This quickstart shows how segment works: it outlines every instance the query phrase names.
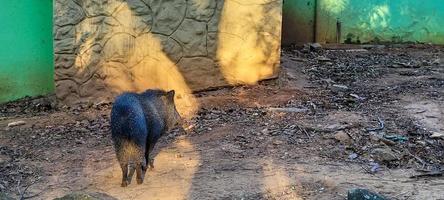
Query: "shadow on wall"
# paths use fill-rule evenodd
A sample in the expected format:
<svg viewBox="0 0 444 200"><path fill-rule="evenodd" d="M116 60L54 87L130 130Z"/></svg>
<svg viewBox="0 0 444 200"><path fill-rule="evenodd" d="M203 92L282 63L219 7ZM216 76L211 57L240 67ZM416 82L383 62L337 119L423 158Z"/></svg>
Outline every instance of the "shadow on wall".
<svg viewBox="0 0 444 200"><path fill-rule="evenodd" d="M55 25L54 36L55 40L56 92L59 99L68 104L84 101L94 101L108 100L119 93L125 91L143 91L148 88L175 89L177 93L178 108L183 116L196 112L198 105L191 92L208 88L223 86L229 84L254 84L259 80L277 76L280 50L281 1L263 0L233 1L201 0L166 0L162 1L144 0L110 0L106 1L96 0L55 0Z"/></svg>

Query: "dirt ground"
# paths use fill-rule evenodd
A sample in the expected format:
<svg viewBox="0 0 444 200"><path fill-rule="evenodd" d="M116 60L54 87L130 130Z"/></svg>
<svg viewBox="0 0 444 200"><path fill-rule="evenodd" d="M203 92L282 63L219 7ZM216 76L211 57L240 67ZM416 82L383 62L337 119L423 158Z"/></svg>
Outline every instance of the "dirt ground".
<svg viewBox="0 0 444 200"><path fill-rule="evenodd" d="M348 190L354 188L367 188L393 199L444 199L444 135L444 48L425 45L393 45L389 46L356 46L344 48L340 46L326 46L322 48L298 47L282 50L282 73L279 79L262 82L258 85L222 89L196 94L201 108L193 121L195 126L186 133L177 131L164 138L157 147L154 170L148 172L143 185L132 184L127 188L120 188L121 172L116 160L110 138L109 120L110 104L84 105L72 108L55 108L49 98L29 99L0 105L0 191L16 197L22 196L37 199L52 199L73 192L84 192L108 199L345 199ZM24 120L26 125L7 128L8 123Z"/></svg>

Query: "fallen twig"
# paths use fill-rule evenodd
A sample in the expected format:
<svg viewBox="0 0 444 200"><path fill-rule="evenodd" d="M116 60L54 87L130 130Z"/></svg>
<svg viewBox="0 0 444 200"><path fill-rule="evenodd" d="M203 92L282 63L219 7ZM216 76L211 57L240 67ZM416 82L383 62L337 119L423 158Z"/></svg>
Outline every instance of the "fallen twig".
<svg viewBox="0 0 444 200"><path fill-rule="evenodd" d="M21 200L33 198L41 194L42 192L43 194L43 190L40 192L31 196L26 196L26 197L24 196L29 188L33 185L37 183L40 179L36 179L26 186L21 194L20 199Z"/></svg>
<svg viewBox="0 0 444 200"><path fill-rule="evenodd" d="M24 187L23 191L21 190L22 186L21 184L23 179L22 175L19 175L19 178L17 184L17 190L19 194L20 195L19 200L23 200L33 198L37 196L38 196L44 192L44 190L43 190L36 194L29 196L25 196L29 188L33 185L37 183L40 179L41 178L38 178L34 180L29 184ZM18 169L21 170L21 166L19 166Z"/></svg>
<svg viewBox="0 0 444 200"><path fill-rule="evenodd" d="M423 166L423 168L428 164L420 158L413 154L409 151L408 152L410 156L411 156L420 162Z"/></svg>
<svg viewBox="0 0 444 200"><path fill-rule="evenodd" d="M383 120L379 117L378 116L379 126L378 128L369 128L365 129L369 132L374 131L379 131L384 129L385 128L385 124Z"/></svg>
<svg viewBox="0 0 444 200"><path fill-rule="evenodd" d="M405 191L407 192L402 192L392 197L395 199L398 199L398 197L404 196L412 191Z"/></svg>
<svg viewBox="0 0 444 200"><path fill-rule="evenodd" d="M304 113L309 111L309 109L303 108L268 108L269 111L275 112L279 112L296 113Z"/></svg>
<svg viewBox="0 0 444 200"><path fill-rule="evenodd" d="M432 177L440 177L444 175L444 170L440 170L436 171L433 171L426 173L410 176L411 179L416 178Z"/></svg>
<svg viewBox="0 0 444 200"><path fill-rule="evenodd" d="M25 125L26 123L27 122L20 120L22 121L17 121L9 123L8 123L7 127L9 128L17 126Z"/></svg>
<svg viewBox="0 0 444 200"><path fill-rule="evenodd" d="M300 127L301 126L297 126L300 131L305 133L305 134L308 138L308 139L311 143L312 139L311 141L311 136L309 134L305 129Z"/></svg>

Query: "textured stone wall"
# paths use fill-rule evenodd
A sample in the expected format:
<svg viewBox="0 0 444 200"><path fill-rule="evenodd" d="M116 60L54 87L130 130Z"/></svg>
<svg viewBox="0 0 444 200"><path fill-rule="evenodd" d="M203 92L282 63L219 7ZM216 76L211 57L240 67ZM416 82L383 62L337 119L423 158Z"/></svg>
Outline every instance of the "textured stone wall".
<svg viewBox="0 0 444 200"><path fill-rule="evenodd" d="M194 91L231 84L254 84L259 80L277 76L280 51L281 19L282 0L77 0L55 0L54 13L54 34L56 94L61 101L67 104L80 102L109 100L121 91L142 91L148 88L175 89L178 93L179 108L183 112L197 106L190 93Z"/></svg>

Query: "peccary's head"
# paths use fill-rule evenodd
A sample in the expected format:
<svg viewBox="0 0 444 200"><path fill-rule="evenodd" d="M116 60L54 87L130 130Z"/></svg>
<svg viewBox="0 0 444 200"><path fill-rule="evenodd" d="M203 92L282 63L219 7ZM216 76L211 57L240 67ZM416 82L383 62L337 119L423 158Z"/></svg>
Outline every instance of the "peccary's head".
<svg viewBox="0 0 444 200"><path fill-rule="evenodd" d="M181 123L181 118L176 108L174 99L175 95L175 91L174 90L170 90L172 91L167 92L164 99L163 100L165 105L166 117L166 121L168 129L171 129L175 127Z"/></svg>

